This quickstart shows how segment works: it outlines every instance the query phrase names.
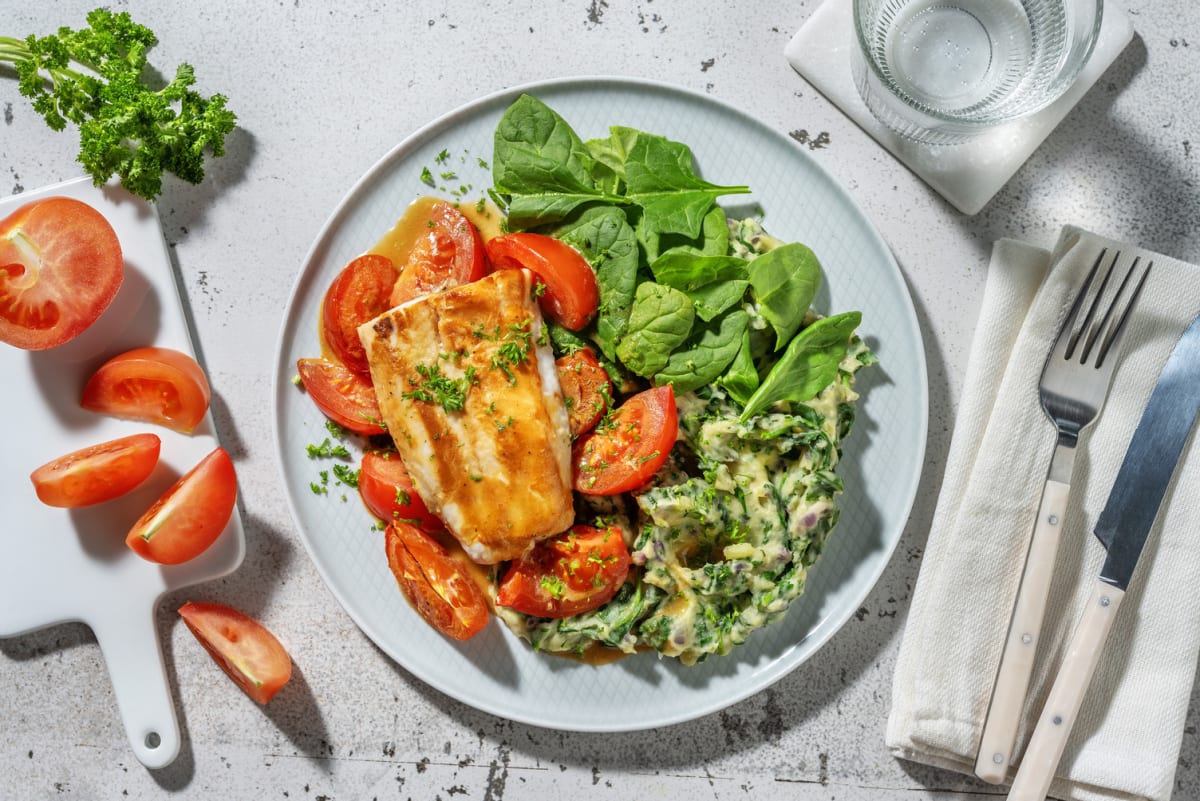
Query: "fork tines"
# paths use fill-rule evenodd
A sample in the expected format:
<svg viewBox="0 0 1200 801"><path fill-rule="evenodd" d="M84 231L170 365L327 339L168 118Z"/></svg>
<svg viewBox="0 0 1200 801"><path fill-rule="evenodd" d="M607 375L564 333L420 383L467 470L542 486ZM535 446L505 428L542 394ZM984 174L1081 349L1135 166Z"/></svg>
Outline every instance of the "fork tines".
<svg viewBox="0 0 1200 801"><path fill-rule="evenodd" d="M1153 263L1149 261L1137 276L1140 256L1135 256L1108 300L1107 306L1097 317L1121 255L1120 251L1114 252L1098 286L1092 292L1092 285L1108 252L1106 247L1098 255L1064 325L1073 331L1067 339L1063 358L1071 359L1076 348L1082 346L1079 363L1088 364L1095 348L1093 367L1101 367L1113 344L1119 336L1140 293ZM1086 311L1081 322L1075 327L1080 312L1086 306Z"/></svg>

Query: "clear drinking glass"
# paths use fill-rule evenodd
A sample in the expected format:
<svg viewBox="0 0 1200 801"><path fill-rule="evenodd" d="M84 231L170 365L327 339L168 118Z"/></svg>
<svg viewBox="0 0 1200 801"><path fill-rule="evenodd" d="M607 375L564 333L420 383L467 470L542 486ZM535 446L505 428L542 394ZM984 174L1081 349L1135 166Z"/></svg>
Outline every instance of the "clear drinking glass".
<svg viewBox="0 0 1200 801"><path fill-rule="evenodd" d="M906 137L929 145L960 143L994 125L1034 113L1060 97L1072 83L1092 53L1101 23L1103 0L853 0L854 24L857 43L852 60L856 85L866 105L881 122Z"/></svg>

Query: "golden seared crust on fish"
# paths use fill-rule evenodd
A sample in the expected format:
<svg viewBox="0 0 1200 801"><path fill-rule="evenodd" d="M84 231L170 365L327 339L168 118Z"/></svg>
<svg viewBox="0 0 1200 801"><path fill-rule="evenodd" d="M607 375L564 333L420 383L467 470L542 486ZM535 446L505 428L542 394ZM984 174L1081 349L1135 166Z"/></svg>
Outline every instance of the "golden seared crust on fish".
<svg viewBox="0 0 1200 801"><path fill-rule="evenodd" d="M532 278L525 270L502 270L474 282L395 307L359 328L384 421L422 499L445 523L473 560L486 564L517 558L537 541L568 529L574 520L570 473L570 440L566 411L540 311L532 297Z"/></svg>

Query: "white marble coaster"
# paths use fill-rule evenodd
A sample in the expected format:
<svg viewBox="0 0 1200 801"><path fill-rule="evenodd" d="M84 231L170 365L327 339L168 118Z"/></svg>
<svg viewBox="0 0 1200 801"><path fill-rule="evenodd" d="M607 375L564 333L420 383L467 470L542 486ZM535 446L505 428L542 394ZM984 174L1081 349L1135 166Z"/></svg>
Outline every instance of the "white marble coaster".
<svg viewBox="0 0 1200 801"><path fill-rule="evenodd" d="M1134 30L1127 14L1106 1L1100 33L1092 55L1075 84L1055 103L1027 118L998 126L962 145L935 147L920 145L903 138L886 128L871 114L857 92L852 75L850 60L854 43L851 0L826 0L810 17L785 47L785 54L792 66L812 85L955 207L969 216L979 212L1095 82L1131 40Z"/></svg>

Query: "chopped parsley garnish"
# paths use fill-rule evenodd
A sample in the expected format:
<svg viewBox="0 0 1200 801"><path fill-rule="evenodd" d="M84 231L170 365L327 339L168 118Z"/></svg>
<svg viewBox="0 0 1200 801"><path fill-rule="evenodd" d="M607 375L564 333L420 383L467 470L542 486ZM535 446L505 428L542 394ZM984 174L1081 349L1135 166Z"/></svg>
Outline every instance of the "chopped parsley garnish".
<svg viewBox="0 0 1200 801"><path fill-rule="evenodd" d="M421 182L431 187L436 186L432 173L430 169L427 166L422 168L420 176Z"/></svg>
<svg viewBox="0 0 1200 801"><path fill-rule="evenodd" d="M344 464L335 464L332 468L333 474L340 483L353 488L357 488L359 481L359 470L354 469Z"/></svg>
<svg viewBox="0 0 1200 801"><path fill-rule="evenodd" d="M474 367L468 367L462 378L455 379L443 374L440 365L415 365L418 378L409 380L414 389L402 394L402 398L440 404L447 411L462 411L465 406L466 397L471 385L477 382Z"/></svg>
<svg viewBox="0 0 1200 801"><path fill-rule="evenodd" d="M351 457L350 451L343 445L333 443L331 439L327 437L323 442L318 445L310 444L306 446L306 450L307 454L310 459L319 458L340 458L347 459Z"/></svg>

